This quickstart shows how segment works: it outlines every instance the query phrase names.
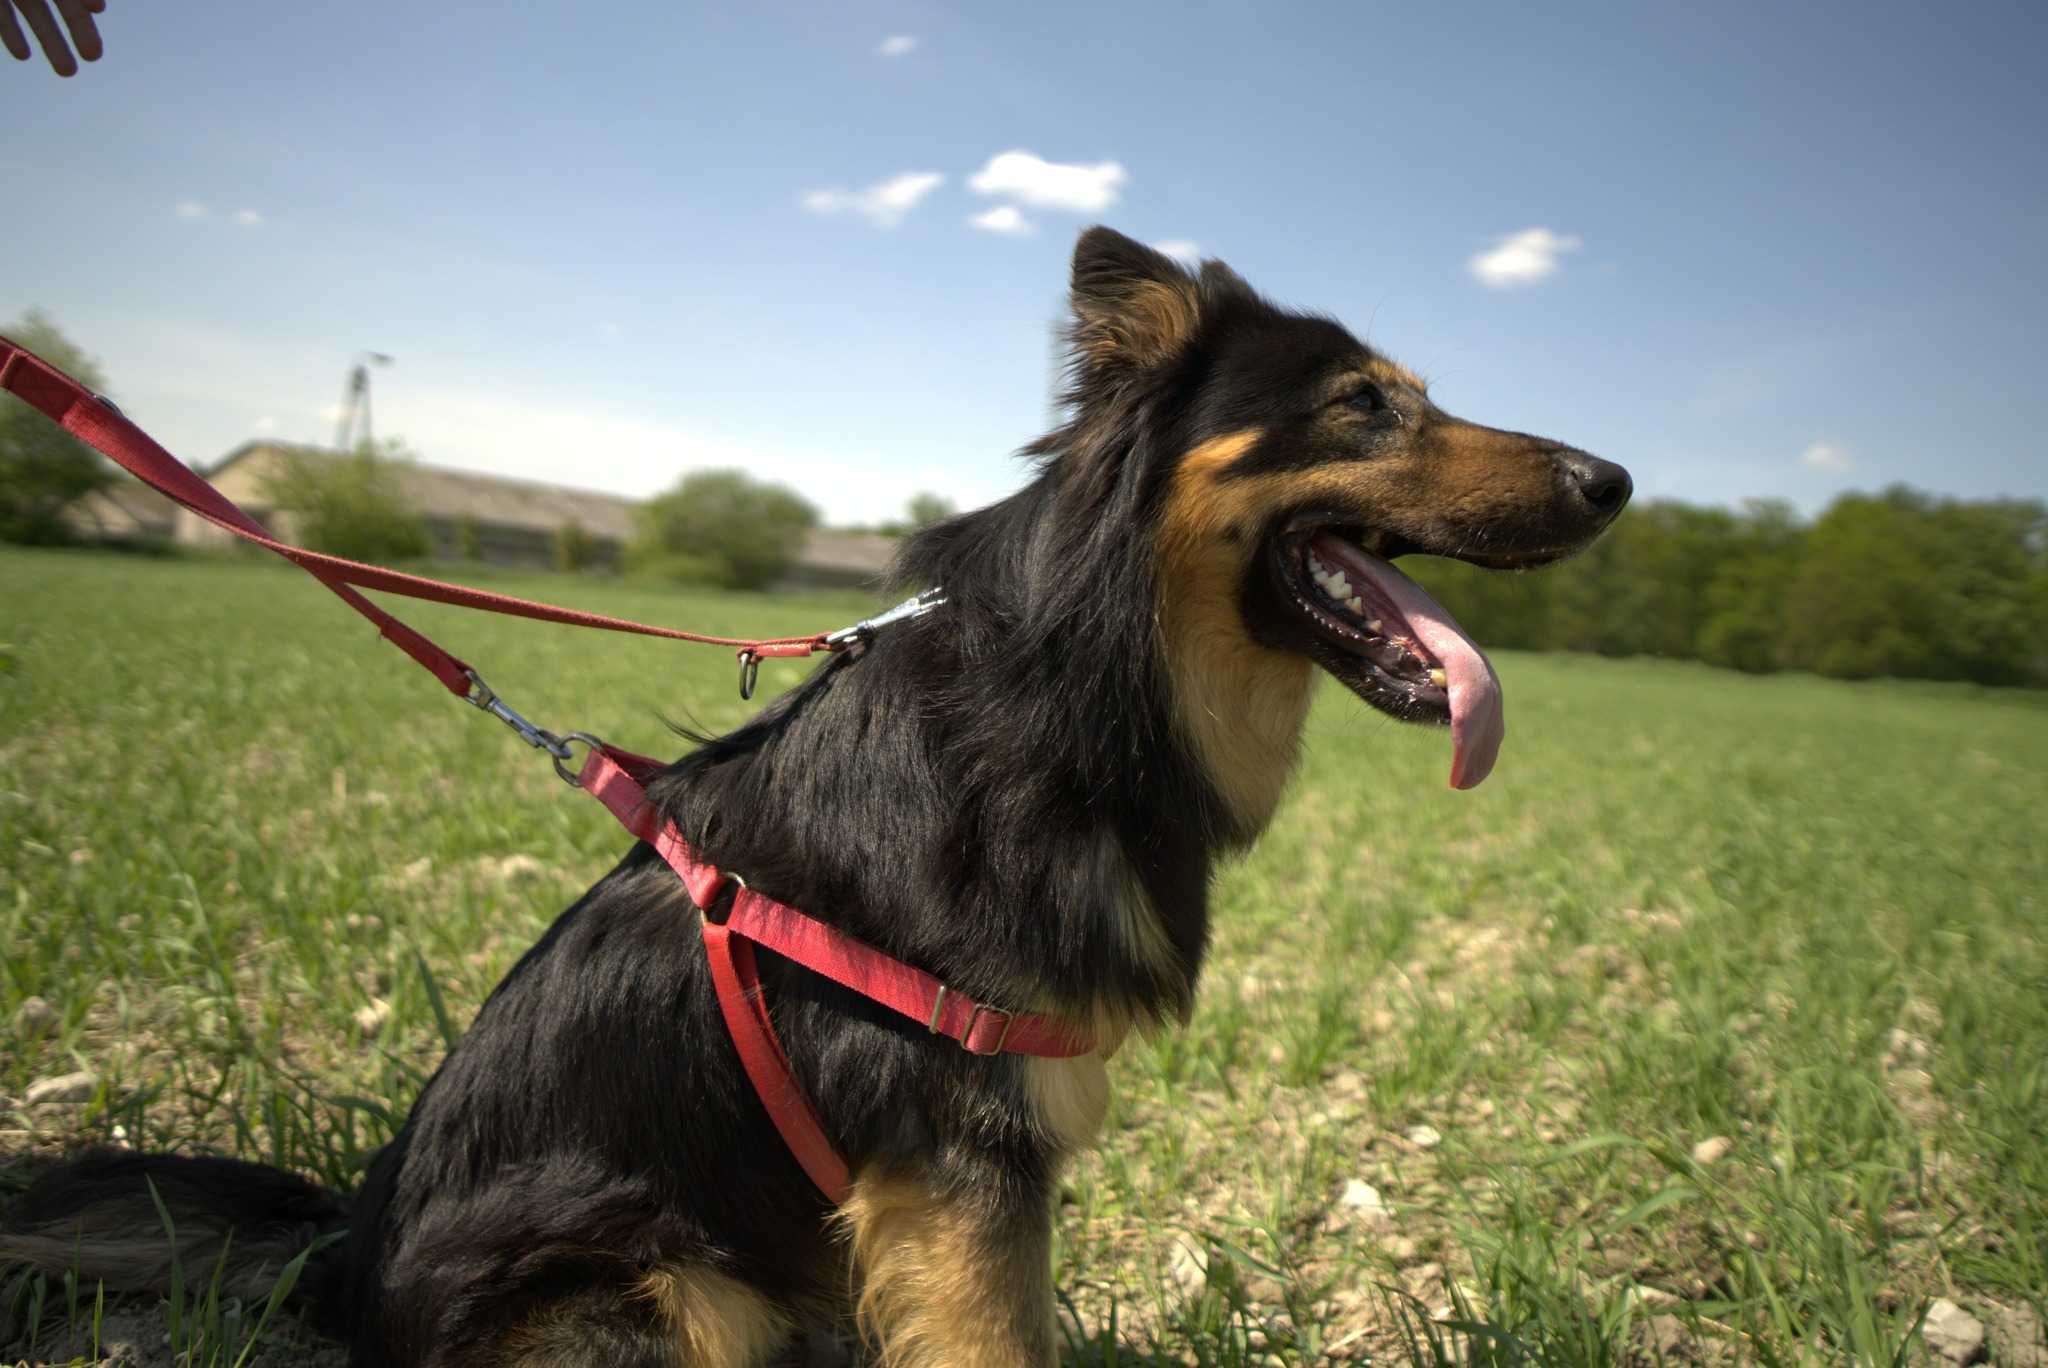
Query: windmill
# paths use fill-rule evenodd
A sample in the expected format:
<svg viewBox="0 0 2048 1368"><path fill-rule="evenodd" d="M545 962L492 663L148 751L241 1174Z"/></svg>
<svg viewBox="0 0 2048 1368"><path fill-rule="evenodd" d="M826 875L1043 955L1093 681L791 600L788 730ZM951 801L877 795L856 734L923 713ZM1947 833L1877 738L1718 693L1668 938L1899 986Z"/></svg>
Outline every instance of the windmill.
<svg viewBox="0 0 2048 1368"><path fill-rule="evenodd" d="M348 452L373 443L370 385L370 365L389 366L394 358L381 352L366 351L359 354L349 371L335 439L336 450Z"/></svg>

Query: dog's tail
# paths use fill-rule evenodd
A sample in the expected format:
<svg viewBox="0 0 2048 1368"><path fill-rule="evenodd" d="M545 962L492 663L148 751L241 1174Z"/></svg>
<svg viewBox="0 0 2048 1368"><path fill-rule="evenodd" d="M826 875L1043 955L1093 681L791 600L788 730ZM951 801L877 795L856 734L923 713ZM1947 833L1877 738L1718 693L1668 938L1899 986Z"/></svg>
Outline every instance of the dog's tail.
<svg viewBox="0 0 2048 1368"><path fill-rule="evenodd" d="M267 1299L292 1261L314 1249L300 1269L293 1295L331 1312L324 1303L339 1295L346 1240L322 1240L347 1226L349 1203L345 1198L295 1174L255 1164L217 1158L146 1154L101 1148L41 1174L0 1216L0 1268L25 1266L57 1275L74 1269L83 1288L103 1284L108 1291L168 1292L176 1268L185 1287L201 1291L217 1283L222 1296Z"/></svg>

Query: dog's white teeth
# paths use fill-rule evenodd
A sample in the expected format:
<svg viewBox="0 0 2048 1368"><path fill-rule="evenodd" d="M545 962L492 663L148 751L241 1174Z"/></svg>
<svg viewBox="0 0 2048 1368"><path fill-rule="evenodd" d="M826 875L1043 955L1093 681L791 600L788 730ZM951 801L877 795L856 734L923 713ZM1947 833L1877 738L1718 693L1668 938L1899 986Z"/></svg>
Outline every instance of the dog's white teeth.
<svg viewBox="0 0 2048 1368"><path fill-rule="evenodd" d="M1363 604L1359 597L1354 596L1349 598L1345 601L1345 605L1348 610L1354 614L1360 614L1363 610Z"/></svg>
<svg viewBox="0 0 2048 1368"><path fill-rule="evenodd" d="M1428 675L1430 682L1437 687L1446 687L1448 682L1447 671L1441 667L1429 669Z"/></svg>
<svg viewBox="0 0 2048 1368"><path fill-rule="evenodd" d="M1382 634L1383 630L1383 624L1382 620L1374 619L1367 622L1368 630L1374 634Z"/></svg>

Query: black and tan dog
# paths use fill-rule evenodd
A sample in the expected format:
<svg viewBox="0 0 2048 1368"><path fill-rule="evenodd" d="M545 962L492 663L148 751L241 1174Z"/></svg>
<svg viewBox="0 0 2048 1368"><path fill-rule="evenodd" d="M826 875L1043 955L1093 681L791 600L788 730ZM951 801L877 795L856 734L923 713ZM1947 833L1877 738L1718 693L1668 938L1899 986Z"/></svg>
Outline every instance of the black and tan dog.
<svg viewBox="0 0 2048 1368"><path fill-rule="evenodd" d="M1096 1052L1065 1060L979 1057L771 955L762 978L795 1071L855 1178L849 1201L830 1209L788 1153L740 1069L708 979L697 917L673 873L642 844L566 912L493 993L351 1200L274 1170L216 1159L100 1154L45 1176L8 1214L0 1259L80 1268L87 1283L147 1288L168 1265L145 1175L174 1215L189 1276L202 1278L230 1228L228 1286L252 1292L320 1231L350 1230L308 1264L307 1294L361 1364L751 1365L768 1361L799 1327L855 1315L889 1365L1044 1365L1055 1358L1049 1238L1056 1173L1103 1117L1106 1059L1126 1032L1186 1017L1209 936L1207 890L1217 861L1255 841L1281 799L1319 666L1385 714L1452 729L1452 784L1480 782L1503 736L1499 686L1482 653L1390 559L1425 551L1502 569L1551 562L1588 544L1630 497L1626 472L1559 443L1467 423L1437 409L1417 379L1330 321L1273 307L1219 262L1193 272L1101 227L1082 235L1074 258L1067 422L1033 446L1037 476L1016 495L918 534L902 553L900 580L945 588L945 607L830 662L752 721L676 762L650 790L659 805L718 866L984 1001L1062 1014L1091 1033Z"/></svg>

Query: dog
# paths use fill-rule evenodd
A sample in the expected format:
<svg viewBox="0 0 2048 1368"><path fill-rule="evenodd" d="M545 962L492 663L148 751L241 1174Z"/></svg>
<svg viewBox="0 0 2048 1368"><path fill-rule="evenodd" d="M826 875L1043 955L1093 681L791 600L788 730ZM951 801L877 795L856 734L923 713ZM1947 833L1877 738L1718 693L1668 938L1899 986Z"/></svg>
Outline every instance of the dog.
<svg viewBox="0 0 2048 1368"><path fill-rule="evenodd" d="M1421 552L1508 570L1557 561L1590 543L1631 496L1624 469L1553 441L1464 422L1436 408L1422 381L1329 319L1276 307L1219 261L1194 269L1099 226L1080 236L1072 263L1068 380L1059 427L1027 448L1036 471L1018 493L910 537L896 578L945 591L942 609L874 633L729 734L706 738L649 785L650 801L720 868L980 1000L1053 1015L1093 1047L1075 1058L982 1057L792 963L764 954L760 982L794 1075L853 1180L836 1207L808 1181L743 1072L716 1002L697 912L673 871L643 842L567 910L494 990L350 1198L275 1169L217 1158L100 1151L41 1176L6 1217L0 1260L77 1271L112 1288L161 1288L172 1258L155 1203L172 1213L187 1278L262 1297L284 1263L314 1245L298 1293L361 1365L760 1365L808 1327L854 1325L894 1368L1048 1365L1057 1359L1049 1244L1058 1173L1104 1120L1108 1059L1129 1031L1169 1028L1189 1016L1209 936L1208 887L1217 864L1255 842L1282 799L1319 673L1392 718L1450 728L1454 787L1483 781L1504 736L1500 685L1484 654L1392 559Z"/></svg>

